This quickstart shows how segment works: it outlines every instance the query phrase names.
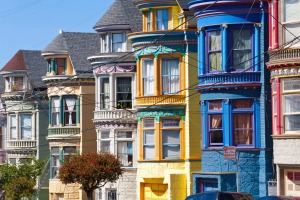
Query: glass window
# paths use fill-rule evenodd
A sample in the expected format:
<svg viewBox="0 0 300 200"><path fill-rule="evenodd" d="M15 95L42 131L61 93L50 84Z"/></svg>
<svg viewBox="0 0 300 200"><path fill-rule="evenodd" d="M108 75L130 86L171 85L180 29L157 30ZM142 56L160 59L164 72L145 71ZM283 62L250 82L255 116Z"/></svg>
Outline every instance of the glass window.
<svg viewBox="0 0 300 200"><path fill-rule="evenodd" d="M22 114L20 115L21 123L21 139L31 139L32 137L32 116L29 114Z"/></svg>
<svg viewBox="0 0 300 200"><path fill-rule="evenodd" d="M14 83L12 87L13 92L14 91L18 91L23 90L23 85L24 85L23 81L23 77L14 77Z"/></svg>
<svg viewBox="0 0 300 200"><path fill-rule="evenodd" d="M101 36L101 53L104 53L109 52L109 36L108 34L104 34L102 35Z"/></svg>
<svg viewBox="0 0 300 200"><path fill-rule="evenodd" d="M52 126L59 126L60 124L60 99L58 98L52 98Z"/></svg>
<svg viewBox="0 0 300 200"><path fill-rule="evenodd" d="M18 138L17 133L17 122L16 115L10 115L10 139L11 139L13 140Z"/></svg>
<svg viewBox="0 0 300 200"><path fill-rule="evenodd" d="M283 91L299 91L300 89L300 80L298 79L285 79L283 82Z"/></svg>
<svg viewBox="0 0 300 200"><path fill-rule="evenodd" d="M146 19L147 27L147 31L150 31L151 29L151 12L149 11L147 12L146 13Z"/></svg>
<svg viewBox="0 0 300 200"><path fill-rule="evenodd" d="M253 117L252 100L233 100L233 145L252 145L253 143Z"/></svg>
<svg viewBox="0 0 300 200"><path fill-rule="evenodd" d="M65 73L65 58L58 58L56 59L57 65L57 75L64 75Z"/></svg>
<svg viewBox="0 0 300 200"><path fill-rule="evenodd" d="M108 190L107 191L107 200L117 200L117 191L115 190L110 189Z"/></svg>
<svg viewBox="0 0 300 200"><path fill-rule="evenodd" d="M132 144L133 146L133 141L129 141L131 138L132 140L132 132L130 131L118 131L117 134L117 156L121 162L123 167L132 167L133 165L133 149Z"/></svg>
<svg viewBox="0 0 300 200"><path fill-rule="evenodd" d="M131 84L132 82L131 77L117 77L117 108L119 109L132 108L132 93Z"/></svg>
<svg viewBox="0 0 300 200"><path fill-rule="evenodd" d="M163 94L178 93L180 89L179 70L179 59L163 59L162 64L162 72L163 90Z"/></svg>
<svg viewBox="0 0 300 200"><path fill-rule="evenodd" d="M162 122L162 129L163 127L162 133L163 153L163 159L169 159L180 158L180 120L178 119L163 119Z"/></svg>
<svg viewBox="0 0 300 200"><path fill-rule="evenodd" d="M219 31L211 31L209 32L208 33L208 39L209 39L208 43L209 48L208 49L209 70L210 71L218 71L222 70L222 63L221 44L221 32Z"/></svg>
<svg viewBox="0 0 300 200"><path fill-rule="evenodd" d="M157 10L156 13L156 26L157 30L167 30L168 28L168 9L160 9L162 10Z"/></svg>
<svg viewBox="0 0 300 200"><path fill-rule="evenodd" d="M299 124L300 118L300 95L287 95L283 96L284 100L284 118L285 130L286 132L293 131L300 131L300 122Z"/></svg>
<svg viewBox="0 0 300 200"><path fill-rule="evenodd" d="M110 153L110 132L108 131L101 131L100 139L101 137L100 146L100 151L102 152L106 152Z"/></svg>
<svg viewBox="0 0 300 200"><path fill-rule="evenodd" d="M12 164L16 164L16 158L9 158L9 164L14 165Z"/></svg>
<svg viewBox="0 0 300 200"><path fill-rule="evenodd" d="M284 29L283 27L284 35L284 43L286 43L292 41L295 37L299 35L298 33L300 32L300 17L299 13L300 1L298 0L284 0L283 3L283 23ZM294 43L300 44L299 40L296 40Z"/></svg>
<svg viewBox="0 0 300 200"><path fill-rule="evenodd" d="M143 69L142 74L143 72L142 78L143 76L143 85L144 95L147 96L154 95L154 69L153 60L148 59L143 61Z"/></svg>
<svg viewBox="0 0 300 200"><path fill-rule="evenodd" d="M238 70L242 70L249 69L252 67L252 53L251 34L251 30L249 29L245 29L239 30L241 29L235 29L237 30L233 30L233 53L232 51L233 57L233 68Z"/></svg>
<svg viewBox="0 0 300 200"><path fill-rule="evenodd" d="M105 109L109 109L110 98L109 94L110 94L109 78L107 77L103 78L100 78L100 108L101 110Z"/></svg>
<svg viewBox="0 0 300 200"><path fill-rule="evenodd" d="M51 150L51 165L52 171L51 178L56 178L58 174L61 162L60 159L60 152L59 147L52 147Z"/></svg>
<svg viewBox="0 0 300 200"><path fill-rule="evenodd" d="M147 120L143 120L143 126L144 144L144 159L147 160L153 160L155 155L155 144L154 127L155 129L154 119L145 119Z"/></svg>
<svg viewBox="0 0 300 200"><path fill-rule="evenodd" d="M76 124L76 98L64 98L64 125L67 126L75 126Z"/></svg>
<svg viewBox="0 0 300 200"><path fill-rule="evenodd" d="M125 34L123 33L113 33L112 36L112 51L115 52L120 52L125 51L125 40L126 42Z"/></svg>
<svg viewBox="0 0 300 200"><path fill-rule="evenodd" d="M222 113L222 101L212 101L208 103L208 116L209 128L208 126L209 134L209 145L212 146L216 146L223 145L223 132Z"/></svg>

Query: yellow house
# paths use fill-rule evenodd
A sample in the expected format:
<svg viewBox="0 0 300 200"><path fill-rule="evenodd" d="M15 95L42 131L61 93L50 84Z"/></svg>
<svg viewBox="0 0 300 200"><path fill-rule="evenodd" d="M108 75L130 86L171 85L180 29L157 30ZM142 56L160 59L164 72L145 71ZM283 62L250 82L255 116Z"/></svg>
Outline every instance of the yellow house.
<svg viewBox="0 0 300 200"><path fill-rule="evenodd" d="M95 33L86 33L62 32L42 51L42 55L47 62L47 74L42 78L47 87L49 102L49 122L47 139L49 143L50 153L50 168L49 195L51 200L66 199L71 200L86 199L86 194L80 189L80 185L76 184L65 185L61 183L57 177L59 169L65 157L71 154L97 150L96 145L96 132L92 121L95 102L95 83L92 71L88 62L87 57L98 50L99 35Z"/></svg>
<svg viewBox="0 0 300 200"><path fill-rule="evenodd" d="M136 105L138 121L138 162L137 177L138 197L142 200L167 199L172 200L179 199L183 199L188 195L192 193L192 171L200 170L200 141L199 96L195 90L197 83L197 45L195 21L188 9L187 1L148 1L145 0L136 2L136 5L143 14L143 31L129 34L128 37L132 42L137 62L137 81Z"/></svg>

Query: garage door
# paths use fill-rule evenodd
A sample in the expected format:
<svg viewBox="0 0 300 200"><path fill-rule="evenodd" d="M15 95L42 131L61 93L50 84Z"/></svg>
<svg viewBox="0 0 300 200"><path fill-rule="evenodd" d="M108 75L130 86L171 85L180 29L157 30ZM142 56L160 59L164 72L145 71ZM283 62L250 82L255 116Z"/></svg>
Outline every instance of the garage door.
<svg viewBox="0 0 300 200"><path fill-rule="evenodd" d="M145 200L167 200L168 192L168 185L166 184L145 184L144 190L144 194Z"/></svg>

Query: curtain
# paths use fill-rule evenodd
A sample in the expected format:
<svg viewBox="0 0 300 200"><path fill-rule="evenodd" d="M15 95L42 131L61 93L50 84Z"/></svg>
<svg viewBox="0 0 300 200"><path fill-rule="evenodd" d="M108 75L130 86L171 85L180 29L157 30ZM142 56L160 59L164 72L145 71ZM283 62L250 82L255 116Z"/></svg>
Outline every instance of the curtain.
<svg viewBox="0 0 300 200"><path fill-rule="evenodd" d="M210 119L210 143L213 144L219 144L223 143L223 139L222 122L222 115L220 114L216 115L209 115Z"/></svg>
<svg viewBox="0 0 300 200"><path fill-rule="evenodd" d="M10 130L11 131L10 135L10 139L17 139L17 130L16 128L17 124L16 115L11 115L10 118L10 122L11 120L10 125L11 125Z"/></svg>
<svg viewBox="0 0 300 200"><path fill-rule="evenodd" d="M157 22L157 30L167 30L168 28L168 10L166 9L162 9L164 10L157 10L156 14Z"/></svg>
<svg viewBox="0 0 300 200"><path fill-rule="evenodd" d="M244 114L233 114L233 120L234 140L234 144L248 144L246 145L252 144L252 135L253 131L252 122L252 113L248 113Z"/></svg>
<svg viewBox="0 0 300 200"><path fill-rule="evenodd" d="M31 129L32 124L31 119L31 115L20 115L21 119L21 138L24 139L31 139L32 137L32 127Z"/></svg>
<svg viewBox="0 0 300 200"><path fill-rule="evenodd" d="M221 32L219 31L211 31L213 32L209 32L209 61L210 69L211 71L220 70L222 69L222 65L221 42Z"/></svg>
<svg viewBox="0 0 300 200"><path fill-rule="evenodd" d="M180 158L180 131L178 130L164 130L163 133L163 158Z"/></svg>
<svg viewBox="0 0 300 200"><path fill-rule="evenodd" d="M59 119L60 109L60 99L56 98L57 99L53 99L52 102L52 125L59 125L60 121Z"/></svg>
<svg viewBox="0 0 300 200"><path fill-rule="evenodd" d="M144 91L144 95L154 95L154 69L153 60L145 60L143 64L143 79Z"/></svg>
<svg viewBox="0 0 300 200"><path fill-rule="evenodd" d="M170 60L163 60L162 65L163 86L163 93L178 93L180 88L179 87L180 83L179 76L179 60L177 59L174 59Z"/></svg>
<svg viewBox="0 0 300 200"><path fill-rule="evenodd" d="M67 108L67 112L69 112L69 118L68 120L67 118L68 122L69 125L74 124L73 120L72 119L72 114L77 111L73 111L75 110L76 100L77 99L71 98L67 98L69 99L65 99L66 104Z"/></svg>
<svg viewBox="0 0 300 200"><path fill-rule="evenodd" d="M155 159L154 158L155 153L154 150L155 150L154 146L155 142L154 131L152 130L147 130L149 131L144 131L144 159L149 160Z"/></svg>
<svg viewBox="0 0 300 200"><path fill-rule="evenodd" d="M222 110L222 101L209 101L209 110Z"/></svg>
<svg viewBox="0 0 300 200"><path fill-rule="evenodd" d="M238 30L240 29L236 30L233 30L233 45L234 43L233 50L233 65L235 69L247 69L251 67L251 59L252 54L251 47L251 30L249 29Z"/></svg>

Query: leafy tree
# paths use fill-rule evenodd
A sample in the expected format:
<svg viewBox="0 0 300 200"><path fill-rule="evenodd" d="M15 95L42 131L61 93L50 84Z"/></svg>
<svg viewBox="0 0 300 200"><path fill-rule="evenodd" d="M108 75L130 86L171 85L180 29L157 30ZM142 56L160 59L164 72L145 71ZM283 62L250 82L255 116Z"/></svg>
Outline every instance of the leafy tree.
<svg viewBox="0 0 300 200"><path fill-rule="evenodd" d="M106 183L111 182L115 182L122 175L123 171L120 161L113 155L109 153L101 153L92 152L79 155L73 155L64 161L59 171L58 177L64 184L77 183L81 184L83 189L86 193L89 200L92 200L92 195L94 190L98 188L103 187Z"/></svg>
<svg viewBox="0 0 300 200"><path fill-rule="evenodd" d="M45 161L40 161L34 158L31 158L26 160L26 162L18 166L14 165L11 165L6 163L0 166L0 189L6 191L5 193L6 197L12 200L19 199L17 200L21 199L16 197L31 197L34 193L35 192L34 187L36 183L37 177L41 175L45 165Z"/></svg>

